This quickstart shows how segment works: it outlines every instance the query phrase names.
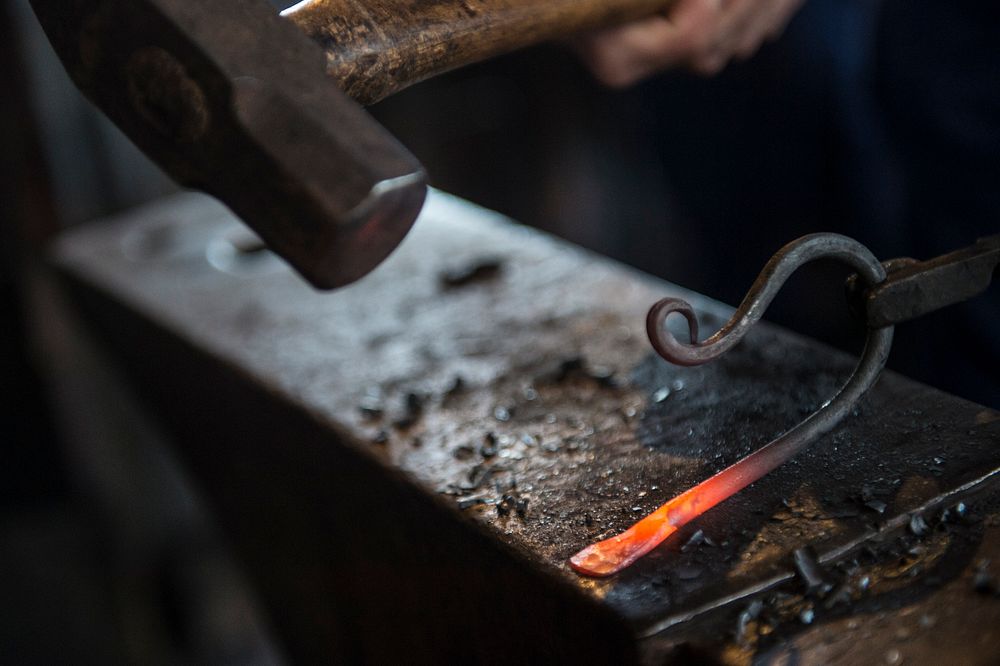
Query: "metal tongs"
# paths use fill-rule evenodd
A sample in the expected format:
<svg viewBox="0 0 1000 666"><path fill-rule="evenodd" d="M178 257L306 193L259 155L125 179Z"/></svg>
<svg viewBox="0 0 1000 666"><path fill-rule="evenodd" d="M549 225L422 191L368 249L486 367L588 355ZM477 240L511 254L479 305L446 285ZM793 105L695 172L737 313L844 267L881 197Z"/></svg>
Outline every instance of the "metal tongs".
<svg viewBox="0 0 1000 666"><path fill-rule="evenodd" d="M693 308L680 298L666 298L656 303L647 315L647 333L656 352L670 363L693 367L716 359L734 347L762 316L787 279L802 265L821 258L835 258L847 264L857 272L846 282L850 311L866 320L868 331L863 354L852 375L837 394L806 419L755 452L664 504L621 534L586 547L570 559L570 565L581 574L603 577L618 572L643 556L687 522L767 474L834 428L853 408L875 382L888 359L895 325L970 299L987 289L1000 261L1000 234L980 239L974 245L930 260L896 259L880 263L865 246L848 237L830 233L809 234L786 245L770 259L729 321L716 333L699 343L697 318ZM674 312L682 314L688 321L690 343L679 342L665 326L666 318Z"/></svg>

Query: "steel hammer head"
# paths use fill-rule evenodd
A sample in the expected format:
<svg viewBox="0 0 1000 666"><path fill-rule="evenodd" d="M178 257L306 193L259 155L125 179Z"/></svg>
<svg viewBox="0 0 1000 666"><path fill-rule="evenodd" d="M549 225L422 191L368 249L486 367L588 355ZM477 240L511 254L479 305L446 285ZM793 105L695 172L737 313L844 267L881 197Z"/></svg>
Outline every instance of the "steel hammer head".
<svg viewBox="0 0 1000 666"><path fill-rule="evenodd" d="M358 104L344 94L326 74L324 51L262 0L31 0L39 19L73 80L133 141L180 183L206 191L222 200L316 288L334 288L357 280L378 265L402 240L418 214L426 193L426 176L419 162Z"/></svg>

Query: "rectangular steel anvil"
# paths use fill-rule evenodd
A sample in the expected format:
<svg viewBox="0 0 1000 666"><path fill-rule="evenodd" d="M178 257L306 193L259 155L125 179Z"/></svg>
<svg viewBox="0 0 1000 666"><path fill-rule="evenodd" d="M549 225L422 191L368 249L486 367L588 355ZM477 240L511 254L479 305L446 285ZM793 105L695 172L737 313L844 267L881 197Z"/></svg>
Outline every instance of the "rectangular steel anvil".
<svg viewBox="0 0 1000 666"><path fill-rule="evenodd" d="M695 659L734 663L795 657L825 663L870 663L897 655L908 663L987 660L1000 644L1000 602L980 590L991 574L980 560L999 561L1000 414L888 373L842 426L794 460L690 524L629 570L600 581L573 574L565 560L583 546L621 530L668 499L788 429L832 396L853 365L851 358L773 326L761 325L723 361L698 368L673 368L653 355L643 334L645 310L661 296L678 295L693 303L706 327L721 324L729 308L540 234L447 195L433 192L412 234L384 265L356 284L333 293L316 293L210 198L185 193L63 237L55 260L66 290L166 427L235 545L292 657L299 661L660 663Z"/></svg>

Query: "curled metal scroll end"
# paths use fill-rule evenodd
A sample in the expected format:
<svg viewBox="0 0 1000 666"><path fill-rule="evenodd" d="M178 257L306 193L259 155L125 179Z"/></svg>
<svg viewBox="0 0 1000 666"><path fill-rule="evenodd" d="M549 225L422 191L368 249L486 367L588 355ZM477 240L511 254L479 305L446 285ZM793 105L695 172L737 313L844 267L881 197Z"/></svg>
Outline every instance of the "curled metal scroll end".
<svg viewBox="0 0 1000 666"><path fill-rule="evenodd" d="M683 365L695 365L690 363L688 355L682 351L684 347L698 346L699 327L697 317L693 307L683 299L667 297L662 299L653 305L647 314L646 325L648 338L656 351L660 356L673 363ZM677 340L666 328L666 319L675 312L682 314L688 322L690 345L685 345Z"/></svg>
<svg viewBox="0 0 1000 666"><path fill-rule="evenodd" d="M821 258L837 259L856 271L861 284L870 286L883 282L886 277L885 269L865 246L850 238L833 233L819 233L805 236L789 243L779 250L767 263L728 322L714 334L702 341L697 341L697 320L693 307L679 298L665 298L651 308L647 317L647 333L652 346L661 357L676 365L695 366L717 359L735 346L760 319L787 279L802 265ZM681 312L687 319L692 332L690 345L678 341L666 327L666 319L674 312Z"/></svg>
<svg viewBox="0 0 1000 666"><path fill-rule="evenodd" d="M666 298L653 305L647 316L647 332L652 346L661 357L674 364L685 366L695 366L714 360L733 348L761 318L765 310L787 279L803 264L822 258L837 259L857 271L859 283L870 286L882 283L886 278L886 271L867 248L854 240L837 234L821 233L802 237L781 248L768 262L729 321L710 337L699 342L697 319L693 308L685 301L675 298ZM758 451L762 456L766 450L767 463L760 466L761 470L771 469L808 444L832 429L850 412L865 393L875 382L886 362L892 344L893 326L869 328L864 350L853 373L838 393L803 421ZM666 320L674 311L683 314L689 323L691 343L685 344L676 339L666 326Z"/></svg>

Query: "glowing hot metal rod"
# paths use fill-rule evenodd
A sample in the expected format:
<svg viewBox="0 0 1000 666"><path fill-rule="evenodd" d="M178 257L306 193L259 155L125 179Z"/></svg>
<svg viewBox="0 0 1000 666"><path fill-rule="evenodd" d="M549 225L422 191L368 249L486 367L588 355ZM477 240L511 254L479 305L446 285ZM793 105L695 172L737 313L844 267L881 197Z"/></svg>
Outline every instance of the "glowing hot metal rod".
<svg viewBox="0 0 1000 666"><path fill-rule="evenodd" d="M671 500L621 534L588 546L569 559L570 566L578 573L591 576L608 576L622 570L653 549L683 525L773 470L836 426L875 382L886 361L892 343L893 326L869 330L862 358L851 377L837 395L801 423L750 455ZM769 261L732 317L716 334L699 343L697 320L691 305L678 299L665 299L652 306L647 318L647 330L651 343L658 353L670 362L688 366L698 365L717 358L733 347L760 318L787 278L801 265L820 258L836 258L850 265L869 287L886 281L886 271L867 248L852 239L834 234L813 234L789 243ZM691 343L685 344L675 339L663 325L672 312L680 312L688 320Z"/></svg>

